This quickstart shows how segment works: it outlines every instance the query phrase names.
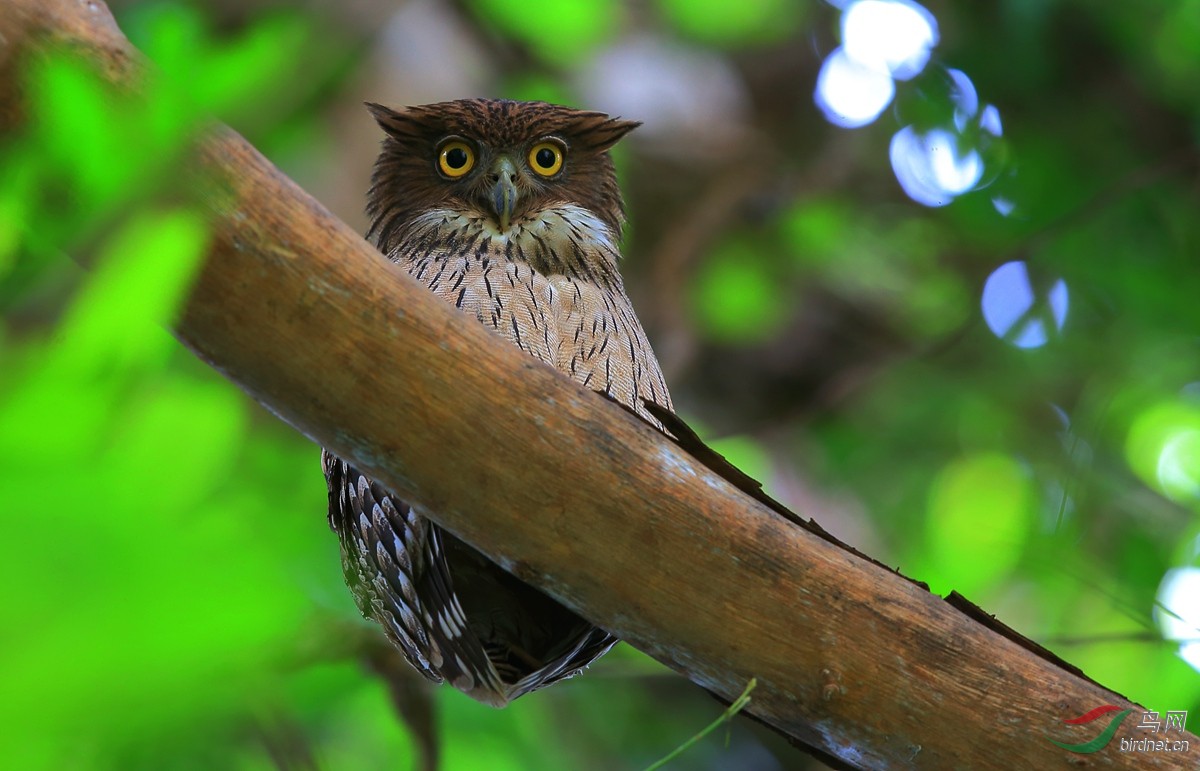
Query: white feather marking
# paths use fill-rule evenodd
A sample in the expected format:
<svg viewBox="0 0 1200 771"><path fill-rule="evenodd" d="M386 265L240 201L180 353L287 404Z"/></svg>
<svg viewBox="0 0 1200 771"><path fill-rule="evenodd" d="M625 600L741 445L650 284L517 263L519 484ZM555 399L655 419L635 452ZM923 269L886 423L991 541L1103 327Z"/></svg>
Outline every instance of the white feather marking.
<svg viewBox="0 0 1200 771"><path fill-rule="evenodd" d="M512 238L516 246L533 251L537 248L536 236L556 247L566 247L570 231L574 229L604 250L617 254L614 235L606 223L585 207L568 203L555 203L512 222L508 230L501 232L491 216L480 210L459 210L444 208L431 209L414 217L412 225L414 231L426 230L438 232L458 231L464 227L489 235L494 250L501 251Z"/></svg>
<svg viewBox="0 0 1200 771"><path fill-rule="evenodd" d="M463 627L467 626L465 615L457 598L457 596L452 596L449 606L450 611L454 614L454 618L458 626Z"/></svg>
<svg viewBox="0 0 1200 771"><path fill-rule="evenodd" d="M461 631L448 616L445 612L438 614L438 623L446 637L451 639L456 638L461 635Z"/></svg>

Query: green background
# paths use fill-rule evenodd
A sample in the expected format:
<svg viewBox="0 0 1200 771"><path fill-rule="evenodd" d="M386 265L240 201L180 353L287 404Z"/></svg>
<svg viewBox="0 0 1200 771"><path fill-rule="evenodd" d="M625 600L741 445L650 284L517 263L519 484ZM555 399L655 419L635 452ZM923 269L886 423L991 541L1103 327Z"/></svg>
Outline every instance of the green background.
<svg viewBox="0 0 1200 771"><path fill-rule="evenodd" d="M0 765L13 768L414 768L414 740L379 681L362 667L353 643L369 634L341 581L336 540L326 525L318 450L195 359L164 330L208 239L201 218L171 194L176 160L207 115L227 120L292 177L357 228L377 134L360 102L435 101L470 83L482 95L541 98L588 107L586 78L609 53L646 39L732 72L741 93L736 132L657 131L650 123L617 150L629 210L625 276L683 415L773 494L852 544L944 594L956 590L1114 689L1156 711L1200 709L1200 677L1162 636L1162 586L1170 571L1200 566L1200 201L1197 129L1200 124L1200 3L930 2L942 38L924 75L897 84L896 100L872 125L851 131L827 124L811 98L820 60L838 44L838 9L818 2L611 2L604 0L398 4L365 0L282 12L270 3L114 3L120 26L157 68L149 101L108 93L82 64L61 56L26 67L29 126L0 138L0 622ZM433 694L444 768L645 768L708 723L722 708L686 681L623 645L582 676L496 712L444 687ZM903 125L940 126L953 111L945 68L961 69L1003 117L1004 137L986 147L984 185L943 208L925 208L904 196L888 164L888 141ZM979 312L987 276L1011 260L1025 261L1047 344L1022 349L992 333ZM688 751L672 767L771 769L816 765L749 721L736 720ZM413 52L395 39L425 23L458 46ZM1061 330L1045 298L1061 279L1071 295ZM1046 718L1027 738L1038 742L1060 722L1048 693ZM1178 620L1174 635L1200 639L1195 617ZM996 197L1016 204L1005 217Z"/></svg>

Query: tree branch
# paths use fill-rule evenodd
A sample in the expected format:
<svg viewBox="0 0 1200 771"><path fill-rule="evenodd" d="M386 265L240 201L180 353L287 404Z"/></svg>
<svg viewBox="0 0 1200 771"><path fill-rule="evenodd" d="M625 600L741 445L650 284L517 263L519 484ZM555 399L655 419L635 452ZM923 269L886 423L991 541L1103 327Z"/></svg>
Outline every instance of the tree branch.
<svg viewBox="0 0 1200 771"><path fill-rule="evenodd" d="M1086 741L1060 723L1105 703L1141 709L1071 670L963 603L953 603L791 521L742 491L646 424L524 354L418 286L228 129L217 130L201 143L193 163L220 182L224 194L207 193L215 239L175 331L197 354L297 429L435 514L442 524L515 574L730 702L757 677L749 712L835 764L856 768L1053 768L1075 763L1101 768L1184 768L1183 753L1072 755L1046 740ZM107 77L136 92L138 59L101 3L87 0L0 0L0 75L11 84L13 57L65 44L92 57ZM8 87L0 89L0 118L18 123L21 111Z"/></svg>

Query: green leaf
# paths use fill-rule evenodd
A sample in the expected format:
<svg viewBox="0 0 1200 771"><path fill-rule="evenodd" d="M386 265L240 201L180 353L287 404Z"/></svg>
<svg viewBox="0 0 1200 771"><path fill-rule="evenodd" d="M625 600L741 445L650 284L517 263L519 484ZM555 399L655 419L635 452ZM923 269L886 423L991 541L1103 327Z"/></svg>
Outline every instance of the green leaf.
<svg viewBox="0 0 1200 771"><path fill-rule="evenodd" d="M165 213L142 213L135 216L113 239L105 249L89 283L72 306L60 328L58 342L52 354L54 366L77 377L91 377L161 362L174 345L163 327L170 322L208 245L208 230L200 215L183 210Z"/></svg>
<svg viewBox="0 0 1200 771"><path fill-rule="evenodd" d="M794 0L741 0L737 2L725 2L721 0L658 0L657 4L664 17L682 34L710 44L734 47L775 42L783 39L796 31L804 17L807 6Z"/></svg>
<svg viewBox="0 0 1200 771"><path fill-rule="evenodd" d="M771 455L761 443L748 436L728 436L708 442L710 447L743 472L766 486L771 472Z"/></svg>
<svg viewBox="0 0 1200 771"><path fill-rule="evenodd" d="M748 242L732 241L713 252L698 271L691 289L691 310L706 335L720 342L743 342L763 340L774 334L787 319L787 299L780 284L768 271L762 256Z"/></svg>
<svg viewBox="0 0 1200 771"><path fill-rule="evenodd" d="M144 370L160 368L177 345L164 328L175 310L207 245L207 228L198 216L182 210L163 214L143 213L134 217L107 245L91 278L69 310L52 343L24 362L0 406L0 432L8 441L7 447L21 447L21 453L46 460L94 451L112 416L106 406L116 399L124 383ZM56 423L77 428L79 441L64 443L62 436L46 429Z"/></svg>
<svg viewBox="0 0 1200 771"><path fill-rule="evenodd" d="M523 101L542 101L554 104L570 104L572 100L568 92L558 80L534 74L527 74L508 79L503 88L505 98Z"/></svg>
<svg viewBox="0 0 1200 771"><path fill-rule="evenodd" d="M1012 457L997 453L981 453L956 460L942 469L930 488L926 536L930 559L936 571L935 575L916 575L942 587L955 589L968 596L978 595L1006 576L1020 558L1033 526L1034 493L1029 475Z"/></svg>
<svg viewBox="0 0 1200 771"><path fill-rule="evenodd" d="M294 68L297 60L305 56L305 45L313 45L309 25L297 16L280 16L257 23L238 39L212 48L205 66L205 75L195 92L203 108L222 114L241 111L257 105L259 110L264 101L269 102L278 91L294 88L287 77Z"/></svg>
<svg viewBox="0 0 1200 771"><path fill-rule="evenodd" d="M501 32L521 42L542 59L558 64L568 64L577 61L613 38L620 26L622 6L611 0L527 0L521 3L513 3L506 0L470 0L470 5L478 15L495 26Z"/></svg>
<svg viewBox="0 0 1200 771"><path fill-rule="evenodd" d="M1158 490L1168 497L1182 503L1190 503L1200 509L1200 405L1180 400L1161 402L1146 409L1136 416L1130 428L1125 447L1126 458L1130 466L1149 486Z"/></svg>
<svg viewBox="0 0 1200 771"><path fill-rule="evenodd" d="M126 192L140 156L128 154L129 141L115 112L110 89L83 63L72 57L61 56L44 59L33 73L33 101L36 134L42 142L47 159L69 182L72 193L79 197L75 204L81 208L101 207Z"/></svg>
<svg viewBox="0 0 1200 771"><path fill-rule="evenodd" d="M32 209L40 174L38 161L27 149L23 154L19 149L7 156L0 156L0 163L5 164L5 174L0 177L0 282L13 270L20 247L27 237L28 220Z"/></svg>

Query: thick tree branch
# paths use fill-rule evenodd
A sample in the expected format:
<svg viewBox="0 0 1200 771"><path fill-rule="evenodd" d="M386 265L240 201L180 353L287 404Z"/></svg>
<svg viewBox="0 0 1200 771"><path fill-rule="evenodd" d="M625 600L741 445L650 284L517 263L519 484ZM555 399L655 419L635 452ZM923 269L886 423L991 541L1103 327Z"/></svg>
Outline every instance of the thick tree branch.
<svg viewBox="0 0 1200 771"><path fill-rule="evenodd" d="M1084 740L1060 723L1105 703L1138 708L923 588L786 519L741 491L635 417L528 357L416 285L229 130L218 130L202 143L193 163L220 181L223 194L209 194L215 240L175 331L198 354L289 423L436 514L440 522L510 570L704 687L732 701L752 676L758 679L749 712L834 762L857 768L1060 768L1184 768L1186 754L1069 753L1045 739ZM66 44L95 58L102 72L136 90L136 58L101 3L84 0L0 0L0 74L11 84L13 54ZM20 120L10 89L0 89L0 119Z"/></svg>

